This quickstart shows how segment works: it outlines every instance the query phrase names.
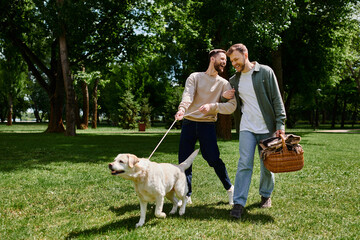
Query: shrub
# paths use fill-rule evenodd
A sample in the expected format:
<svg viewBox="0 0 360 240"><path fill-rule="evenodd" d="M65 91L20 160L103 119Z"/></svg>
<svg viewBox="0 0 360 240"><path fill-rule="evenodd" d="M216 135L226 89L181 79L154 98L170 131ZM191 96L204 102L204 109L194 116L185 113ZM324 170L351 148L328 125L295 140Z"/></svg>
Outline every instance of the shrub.
<svg viewBox="0 0 360 240"><path fill-rule="evenodd" d="M147 98L142 98L140 102L140 119L139 121L146 124L147 127L150 127L150 119L151 113L153 109L149 104L149 99Z"/></svg>
<svg viewBox="0 0 360 240"><path fill-rule="evenodd" d="M138 118L137 115L140 109L140 108L139 104L135 101L134 100L134 96L131 92L130 90L127 90L121 98L119 104L118 114L119 122L119 126L125 129L133 129L136 127L136 123Z"/></svg>

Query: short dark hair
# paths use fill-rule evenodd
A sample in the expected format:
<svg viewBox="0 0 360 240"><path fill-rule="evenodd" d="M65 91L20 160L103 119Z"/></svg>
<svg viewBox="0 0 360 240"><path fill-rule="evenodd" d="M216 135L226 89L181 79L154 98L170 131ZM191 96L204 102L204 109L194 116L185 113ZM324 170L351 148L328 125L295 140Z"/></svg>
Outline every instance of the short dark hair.
<svg viewBox="0 0 360 240"><path fill-rule="evenodd" d="M238 43L239 44L235 44L230 47L226 53L226 54L228 57L235 51L237 51L243 54L246 53L248 53L248 50L244 44Z"/></svg>
<svg viewBox="0 0 360 240"><path fill-rule="evenodd" d="M222 49L214 49L210 51L209 54L209 59L212 57L216 56L217 54L222 53L226 54L226 51Z"/></svg>

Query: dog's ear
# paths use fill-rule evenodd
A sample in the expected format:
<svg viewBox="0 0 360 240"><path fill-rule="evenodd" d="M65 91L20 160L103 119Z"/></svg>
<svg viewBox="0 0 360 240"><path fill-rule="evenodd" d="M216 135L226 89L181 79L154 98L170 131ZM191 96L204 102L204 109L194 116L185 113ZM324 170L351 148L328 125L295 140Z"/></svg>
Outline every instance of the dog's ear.
<svg viewBox="0 0 360 240"><path fill-rule="evenodd" d="M133 168L135 164L136 164L140 161L139 160L136 156L131 154L132 155L128 155L128 164L130 168Z"/></svg>

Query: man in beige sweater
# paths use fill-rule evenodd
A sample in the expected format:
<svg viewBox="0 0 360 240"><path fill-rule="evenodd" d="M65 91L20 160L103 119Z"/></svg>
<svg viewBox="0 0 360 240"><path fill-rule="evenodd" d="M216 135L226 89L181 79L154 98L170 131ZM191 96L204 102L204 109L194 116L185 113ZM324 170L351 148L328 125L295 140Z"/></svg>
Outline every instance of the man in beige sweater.
<svg viewBox="0 0 360 240"><path fill-rule="evenodd" d="M231 183L224 163L220 158L220 152L217 144L215 124L217 117L217 113L226 114L230 114L234 112L236 108L236 99L233 98L225 102L221 102L221 97L224 92L231 89L229 82L217 74L222 73L226 64L226 58L225 51L221 49L216 49L209 52L210 62L206 72L196 72L191 74L186 81L185 87L180 105L174 119L180 120L184 119L180 139L178 159L180 163L186 160L195 149L195 143L199 140L201 152L204 159L208 162L209 166L213 167L218 177L227 191L229 199L229 204L233 205L233 187ZM191 185L192 173L191 167L185 171L189 189L187 203L191 203L191 199L192 189Z"/></svg>

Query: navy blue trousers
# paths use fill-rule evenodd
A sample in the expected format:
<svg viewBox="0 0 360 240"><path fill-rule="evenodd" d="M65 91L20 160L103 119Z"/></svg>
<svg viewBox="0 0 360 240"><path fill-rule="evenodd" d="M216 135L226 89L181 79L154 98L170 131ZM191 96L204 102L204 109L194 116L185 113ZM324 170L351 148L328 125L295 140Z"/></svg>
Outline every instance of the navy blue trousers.
<svg viewBox="0 0 360 240"><path fill-rule="evenodd" d="M225 189L228 190L232 185L228 176L225 164L220 158L220 154L219 149L217 143L215 123L213 122L197 122L184 119L183 121L181 134L180 139L178 159L180 163L186 160L191 154L195 149L195 145L198 139L199 141L201 153L203 157L207 162L209 166L214 168L215 172L222 183ZM191 196L192 190L191 181L192 183L192 166L185 171L187 182L189 189L188 196Z"/></svg>

